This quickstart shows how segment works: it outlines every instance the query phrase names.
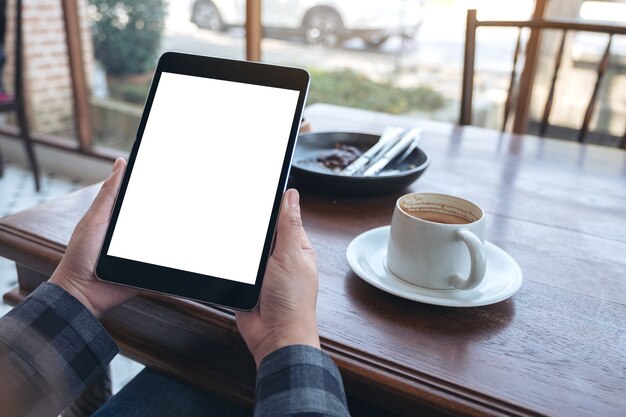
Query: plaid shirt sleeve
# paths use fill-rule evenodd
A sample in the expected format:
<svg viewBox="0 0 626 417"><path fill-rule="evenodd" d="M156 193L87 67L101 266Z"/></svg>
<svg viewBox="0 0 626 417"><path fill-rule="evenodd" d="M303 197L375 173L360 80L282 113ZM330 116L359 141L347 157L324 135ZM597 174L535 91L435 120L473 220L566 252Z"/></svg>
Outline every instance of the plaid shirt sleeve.
<svg viewBox="0 0 626 417"><path fill-rule="evenodd" d="M45 282L22 302L0 320L0 375L2 379L0 386L0 414L10 416L58 416L105 368L118 352L117 346L97 319L75 298L58 286Z"/></svg>
<svg viewBox="0 0 626 417"><path fill-rule="evenodd" d="M256 388L256 401L254 411L254 417L263 417L270 416L274 417L289 416L305 417L338 416L349 416L346 398L341 377L337 367L329 357L320 350L309 346L299 345L295 345L282 348L270 354L262 361L257 375Z"/></svg>

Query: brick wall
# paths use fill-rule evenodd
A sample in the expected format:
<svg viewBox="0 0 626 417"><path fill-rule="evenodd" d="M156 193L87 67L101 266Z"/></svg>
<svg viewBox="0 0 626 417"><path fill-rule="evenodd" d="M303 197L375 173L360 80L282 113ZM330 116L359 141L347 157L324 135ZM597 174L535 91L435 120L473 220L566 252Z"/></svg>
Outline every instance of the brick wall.
<svg viewBox="0 0 626 417"><path fill-rule="evenodd" d="M73 107L71 82L62 11L62 0L23 0L23 28L24 72L27 107L31 128L34 132L52 134L69 137L74 137ZM81 35L86 74L89 80L94 65L93 50L87 12L87 0L77 0L81 20ZM8 0L7 5L7 26L5 43L8 60L5 67L4 80L6 88L12 90L13 80L13 43L15 7L15 0Z"/></svg>

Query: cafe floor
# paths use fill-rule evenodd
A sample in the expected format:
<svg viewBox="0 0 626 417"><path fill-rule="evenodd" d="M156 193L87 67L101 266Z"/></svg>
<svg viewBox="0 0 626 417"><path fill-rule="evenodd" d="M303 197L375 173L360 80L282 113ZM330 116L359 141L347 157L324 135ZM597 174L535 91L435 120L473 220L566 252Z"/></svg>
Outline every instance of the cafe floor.
<svg viewBox="0 0 626 417"><path fill-rule="evenodd" d="M0 180L0 218L42 203L53 198L69 193L87 185L78 179L60 177L51 172L44 172L41 179L41 190L38 194L34 189L34 184L31 173L26 167L12 161L5 161L4 175ZM143 367L143 365L119 355L112 362L113 391L116 392L135 376ZM17 274L13 262L0 257L0 295L5 293L17 285ZM4 316L12 307L0 301L0 316Z"/></svg>

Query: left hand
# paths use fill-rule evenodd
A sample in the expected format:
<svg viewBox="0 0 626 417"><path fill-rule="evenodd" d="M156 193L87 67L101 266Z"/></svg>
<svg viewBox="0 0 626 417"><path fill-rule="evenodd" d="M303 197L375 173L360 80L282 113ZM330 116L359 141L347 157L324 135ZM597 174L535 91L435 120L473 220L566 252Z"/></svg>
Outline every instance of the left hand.
<svg viewBox="0 0 626 417"><path fill-rule="evenodd" d="M95 267L99 253L107 228L111 213L126 165L125 159L118 158L115 162L111 176L104 182L101 189L92 205L75 228L69 243L64 257L48 282L58 285L67 291L89 309L91 313L98 318L111 309L123 303L136 295L138 290L100 281L95 276Z"/></svg>

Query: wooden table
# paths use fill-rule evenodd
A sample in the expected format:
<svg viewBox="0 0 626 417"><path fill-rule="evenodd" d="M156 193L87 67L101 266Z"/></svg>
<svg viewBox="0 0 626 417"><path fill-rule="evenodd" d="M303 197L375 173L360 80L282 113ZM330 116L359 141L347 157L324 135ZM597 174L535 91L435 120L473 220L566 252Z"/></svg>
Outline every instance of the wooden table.
<svg viewBox="0 0 626 417"><path fill-rule="evenodd" d="M626 410L626 155L624 151L526 136L515 136L478 128L456 126L324 105L313 105L306 113L315 130L352 130L380 132L386 125L419 126L425 130L422 146L430 151L433 165L409 190L452 193L476 201L489 213L487 239L509 252L519 263L526 279L519 293L507 301L481 308L446 308L420 304L391 296L365 283L351 271L344 256L348 242L363 231L389 223L396 195L365 199L344 199L304 192L302 198L303 221L319 256L320 284L318 315L323 348L340 366L354 415L418 414L499 415L625 416ZM237 332L232 311L156 295L143 295L107 315L103 320L127 356L224 396L250 405L253 392L254 364ZM96 194L95 186L0 220L0 255L16 261L20 287L4 297L15 303L48 277L61 259L73 228Z"/></svg>

